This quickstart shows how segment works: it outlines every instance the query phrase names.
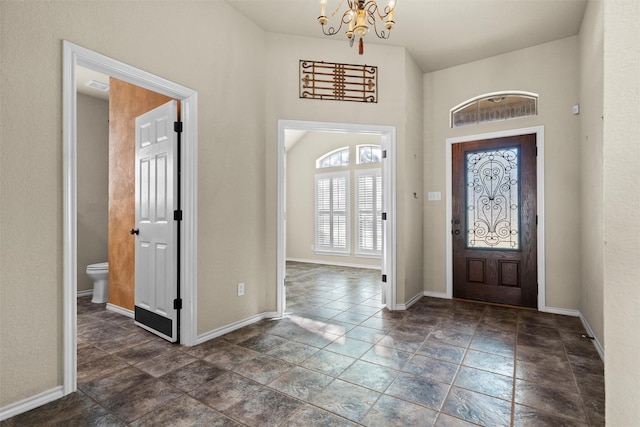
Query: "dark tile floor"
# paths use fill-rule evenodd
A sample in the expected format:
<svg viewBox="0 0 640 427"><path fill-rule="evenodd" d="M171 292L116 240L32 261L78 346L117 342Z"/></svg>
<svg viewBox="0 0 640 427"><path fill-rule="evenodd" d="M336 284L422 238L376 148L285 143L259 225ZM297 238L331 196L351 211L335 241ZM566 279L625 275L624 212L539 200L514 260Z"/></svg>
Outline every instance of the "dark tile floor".
<svg viewBox="0 0 640 427"><path fill-rule="evenodd" d="M287 317L281 320L266 320L191 348L168 344L134 325L131 319L115 314L83 297L78 299L78 392L0 423L2 427L44 425L85 426L191 426L272 426L339 426L360 425L383 426L466 426L476 424L494 426L604 426L604 367L592 343L580 335L585 332L578 318L461 301L423 298L405 312L387 312L380 304L380 287L378 271L290 263L287 268Z"/></svg>

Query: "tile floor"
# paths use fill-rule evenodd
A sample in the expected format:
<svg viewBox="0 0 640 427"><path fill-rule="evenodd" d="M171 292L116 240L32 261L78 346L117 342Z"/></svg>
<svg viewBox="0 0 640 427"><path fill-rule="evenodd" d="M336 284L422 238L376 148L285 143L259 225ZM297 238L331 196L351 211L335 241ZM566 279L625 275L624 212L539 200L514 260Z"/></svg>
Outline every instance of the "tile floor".
<svg viewBox="0 0 640 427"><path fill-rule="evenodd" d="M287 269L287 317L280 320L266 320L191 348L169 344L134 325L132 320L109 311L85 298L78 299L78 392L1 423L1 427L47 425L76 426L191 426L352 426L466 426L470 425L509 426L604 426L604 367L591 341L580 336L585 331L577 318L461 301L423 298L405 312L391 312L381 309L379 271L289 263Z"/></svg>

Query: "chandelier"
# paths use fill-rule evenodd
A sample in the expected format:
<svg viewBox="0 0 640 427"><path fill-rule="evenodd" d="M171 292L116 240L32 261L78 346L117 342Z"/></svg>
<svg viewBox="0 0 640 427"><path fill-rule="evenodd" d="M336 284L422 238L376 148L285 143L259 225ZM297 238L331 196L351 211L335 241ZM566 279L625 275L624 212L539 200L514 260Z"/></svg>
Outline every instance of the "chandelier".
<svg viewBox="0 0 640 427"><path fill-rule="evenodd" d="M363 38L369 31L371 26L378 37L385 40L389 37L391 29L394 27L393 14L395 7L395 0L389 0L388 5L383 8L379 7L376 0L347 0L347 10L342 14L337 28L333 25L327 26L329 20L325 13L326 0L321 0L321 14L318 18L318 22L321 24L323 33L328 36L332 36L336 34L342 29L343 25L347 27L346 33L345 33L351 47L357 37L359 40L359 53L361 56L364 52L364 45ZM342 0L331 16L333 17L337 15L342 4Z"/></svg>

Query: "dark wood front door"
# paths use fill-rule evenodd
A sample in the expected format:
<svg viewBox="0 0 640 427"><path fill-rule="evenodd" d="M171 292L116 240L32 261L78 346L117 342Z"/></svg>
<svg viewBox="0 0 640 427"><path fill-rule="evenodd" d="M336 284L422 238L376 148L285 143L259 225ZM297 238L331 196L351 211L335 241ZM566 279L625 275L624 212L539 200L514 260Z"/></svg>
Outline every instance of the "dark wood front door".
<svg viewBox="0 0 640 427"><path fill-rule="evenodd" d="M524 135L452 144L453 197L452 202L453 268L454 297L528 307L537 308L536 165L536 134Z"/></svg>

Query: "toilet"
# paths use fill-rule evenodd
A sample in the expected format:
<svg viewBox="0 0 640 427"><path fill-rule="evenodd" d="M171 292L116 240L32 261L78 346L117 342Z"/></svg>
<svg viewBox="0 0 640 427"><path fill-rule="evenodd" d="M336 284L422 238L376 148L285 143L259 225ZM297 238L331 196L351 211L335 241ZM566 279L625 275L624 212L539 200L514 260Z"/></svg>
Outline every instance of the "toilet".
<svg viewBox="0 0 640 427"><path fill-rule="evenodd" d="M94 281L92 303L106 303L108 300L108 262L92 264L87 266L86 273Z"/></svg>

